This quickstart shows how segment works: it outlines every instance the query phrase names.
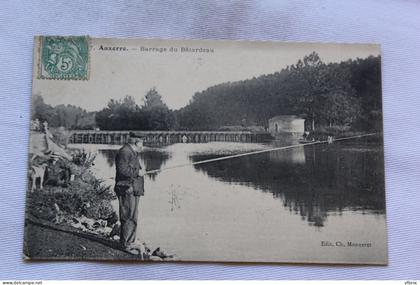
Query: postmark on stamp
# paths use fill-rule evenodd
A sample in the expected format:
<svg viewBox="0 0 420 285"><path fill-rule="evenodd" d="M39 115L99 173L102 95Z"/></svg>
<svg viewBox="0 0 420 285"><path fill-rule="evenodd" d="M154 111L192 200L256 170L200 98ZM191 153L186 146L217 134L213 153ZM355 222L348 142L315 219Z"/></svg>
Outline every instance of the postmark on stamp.
<svg viewBox="0 0 420 285"><path fill-rule="evenodd" d="M89 80L89 38L86 36L70 36L66 37L58 36L43 36L41 38L38 74L38 78L43 79L80 80Z"/></svg>

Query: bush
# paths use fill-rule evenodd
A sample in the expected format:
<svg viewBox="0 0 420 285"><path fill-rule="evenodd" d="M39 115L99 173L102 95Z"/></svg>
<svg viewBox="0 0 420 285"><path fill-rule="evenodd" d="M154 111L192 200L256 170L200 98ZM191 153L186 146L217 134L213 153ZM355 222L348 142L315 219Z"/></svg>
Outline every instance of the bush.
<svg viewBox="0 0 420 285"><path fill-rule="evenodd" d="M27 207L28 213L42 219L51 221L59 214L71 221L71 218L84 216L88 218L107 220L110 225L116 222L116 214L111 205L110 201L115 199L115 195L109 186L103 185L102 181L98 179L84 166L78 166L71 162L66 162L66 166L70 168L72 173L76 178L66 187L61 187L48 185L44 185L44 189L28 193L28 202Z"/></svg>

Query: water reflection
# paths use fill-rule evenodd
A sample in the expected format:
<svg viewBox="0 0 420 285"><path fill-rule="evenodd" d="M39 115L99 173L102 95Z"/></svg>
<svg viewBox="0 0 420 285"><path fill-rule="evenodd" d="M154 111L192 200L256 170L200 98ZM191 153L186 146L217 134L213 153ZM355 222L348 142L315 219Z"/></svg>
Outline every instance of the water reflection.
<svg viewBox="0 0 420 285"><path fill-rule="evenodd" d="M150 149L148 150L140 153L140 156L146 168L146 171L161 169L170 158L170 154L165 151L161 149ZM158 174L158 172L148 174L148 175L152 180L154 180Z"/></svg>
<svg viewBox="0 0 420 285"><path fill-rule="evenodd" d="M311 225L322 227L329 213L341 213L345 210L377 213L384 214L385 205L383 163L383 157L382 146L373 144L361 140L354 143L337 143L330 145L315 145L283 150L226 160L212 163L195 165L196 169L220 181L245 185L267 192L272 193L275 198L279 198L289 211L299 215ZM194 162L221 156L217 154L201 154L195 153L189 157Z"/></svg>
<svg viewBox="0 0 420 285"><path fill-rule="evenodd" d="M161 169L170 158L170 154L161 148L145 148L143 152L140 153L140 158L144 164L147 171ZM115 160L116 155L118 150L116 149L102 149L98 152L105 157L108 167L114 168ZM148 177L154 180L158 174L158 172L148 174Z"/></svg>
<svg viewBox="0 0 420 285"><path fill-rule="evenodd" d="M289 212L299 215L311 225L322 227L330 213L342 214L344 210L383 214L385 210L384 177L383 168L383 151L382 144L374 143L364 139L351 142L338 142L331 145L321 144L281 150L209 163L194 165L196 171L203 173L211 179L225 183L241 185L272 194L274 198L279 200ZM268 146L254 146L246 145L247 149L217 144L211 145L185 145L181 144L162 148L147 148L140 154L147 170L162 169L167 163L171 166L184 163L183 159L195 162L245 152L279 146L275 144ZM98 152L104 157L109 169L114 169L116 149L103 149ZM148 176L154 181L159 173L153 173Z"/></svg>
<svg viewBox="0 0 420 285"><path fill-rule="evenodd" d="M190 165L194 161L235 154L269 149L277 145L219 142L196 144L175 144L157 148L145 148L141 156L147 169L167 169L144 181L146 193L140 200L138 232L140 239L155 247L160 246L184 260L205 261L213 260L260 261L268 262L284 261L327 262L331 260L339 260L347 262L372 262L376 260L386 260L386 243L382 144L369 143L363 139L349 143L337 142L331 145L318 145L265 153L198 165ZM113 186L115 175L114 159L118 146L81 145L85 150L98 151L93 172ZM332 250L320 246L320 242L325 240L339 241L374 242L371 248L336 249Z"/></svg>

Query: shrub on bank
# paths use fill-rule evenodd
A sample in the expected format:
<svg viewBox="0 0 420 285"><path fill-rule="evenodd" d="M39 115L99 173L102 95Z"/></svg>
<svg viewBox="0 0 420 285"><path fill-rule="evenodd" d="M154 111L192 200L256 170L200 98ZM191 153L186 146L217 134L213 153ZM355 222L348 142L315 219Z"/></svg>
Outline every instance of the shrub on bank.
<svg viewBox="0 0 420 285"><path fill-rule="evenodd" d="M72 162L66 161L65 164L74 176L74 180L69 182L67 187L63 186L45 185L43 189L38 189L33 192L29 191L27 205L28 213L38 218L50 221L56 221L65 222L84 217L96 220L103 220L107 221L107 226L111 227L118 221L117 216L111 205L110 201L116 198L114 193L109 186L104 186L101 180L97 179L86 167L77 165Z"/></svg>

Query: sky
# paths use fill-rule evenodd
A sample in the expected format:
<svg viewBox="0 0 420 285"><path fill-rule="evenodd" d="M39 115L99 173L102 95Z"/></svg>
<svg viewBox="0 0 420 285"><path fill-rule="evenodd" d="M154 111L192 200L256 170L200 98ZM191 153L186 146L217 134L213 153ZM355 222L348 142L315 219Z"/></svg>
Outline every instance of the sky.
<svg viewBox="0 0 420 285"><path fill-rule="evenodd" d="M120 99L128 95L133 96L138 104L142 105L142 100L149 89L155 87L169 108L178 109L186 105L195 93L217 84L247 79L265 74L273 73L295 63L306 55L316 51L324 63L335 62L340 62L348 59L365 58L371 55L380 55L380 45L366 44L333 44L262 42L228 41L183 41L161 40L117 39L91 39L90 56L90 77L86 81L37 79L38 67L38 49L35 47L34 66L33 94L39 94L43 97L45 102L54 106L61 104L70 104L79 106L89 111L97 111L105 107L110 99ZM215 52L181 52L181 47L211 49ZM127 51L114 51L104 50L100 47L125 47ZM150 48L167 49L163 52L150 51ZM176 52L170 51L170 47L177 48Z"/></svg>

